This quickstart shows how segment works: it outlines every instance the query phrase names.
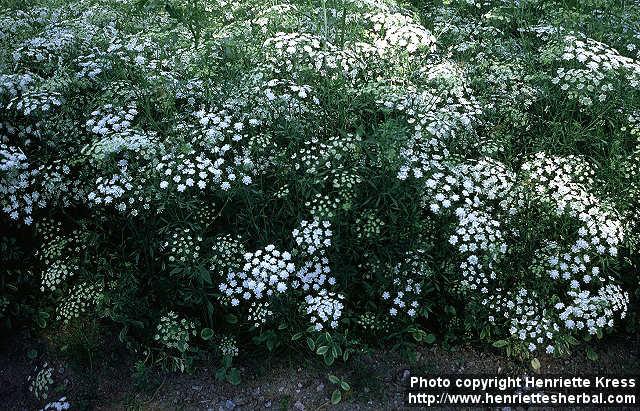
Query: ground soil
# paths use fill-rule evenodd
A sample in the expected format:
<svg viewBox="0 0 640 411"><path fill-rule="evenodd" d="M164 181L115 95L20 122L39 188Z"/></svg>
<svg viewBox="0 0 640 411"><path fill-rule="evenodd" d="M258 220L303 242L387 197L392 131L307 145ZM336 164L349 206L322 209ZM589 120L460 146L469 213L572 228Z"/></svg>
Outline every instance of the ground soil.
<svg viewBox="0 0 640 411"><path fill-rule="evenodd" d="M216 381L213 368L200 367L191 375L154 370L142 381L134 377L131 355L118 349L82 367L71 365L75 361L51 354L45 342L26 335L0 338L0 408L12 410L35 410L42 406L28 390L27 378L36 366L46 361L54 368L55 381L50 399L66 396L76 409L118 410L122 409L163 410L250 410L269 409L316 410L320 409L387 410L403 408L403 393L410 375L423 373L446 374L501 374L518 376L534 373L529 364L507 358L498 349L462 346L446 349L436 345L419 349L415 364L411 364L397 353L380 351L365 355L356 355L344 366L334 367L331 372L348 380L353 389L337 407L330 404L330 396L334 388L327 378L327 370L316 365L296 366L273 358L263 361L259 367L246 365L242 368L242 383L236 386ZM578 350L576 355L563 358L542 358L540 373L583 374L640 374L640 340L638 336L617 336L591 345L598 356L597 362L587 359L583 348Z"/></svg>

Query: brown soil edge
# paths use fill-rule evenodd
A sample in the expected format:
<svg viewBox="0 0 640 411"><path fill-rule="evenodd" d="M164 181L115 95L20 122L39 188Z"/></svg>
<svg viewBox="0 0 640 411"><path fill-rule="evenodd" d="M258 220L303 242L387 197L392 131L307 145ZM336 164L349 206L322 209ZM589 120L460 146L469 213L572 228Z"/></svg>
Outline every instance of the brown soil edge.
<svg viewBox="0 0 640 411"><path fill-rule="evenodd" d="M447 350L437 345L419 349L416 363L412 365L394 352L377 351L370 355L356 355L346 364L333 367L330 372L351 383L351 391L338 406L330 405L330 396L334 388L327 378L327 371L316 367L294 367L276 360L260 371L242 368L242 381L237 387L214 380L214 368L200 368L193 375L167 372L153 371L147 387L134 389L131 361L123 361L121 353L102 360L90 370L71 369L61 359L52 359L43 354L29 360L27 352L33 348L46 353L46 347L23 336L0 339L0 400L2 409L15 410L32 410L42 406L28 390L27 378L36 366L48 361L54 368L54 391L49 399L54 400L64 395L70 400L73 409L119 410L231 410L289 409L298 410L338 409L349 410L388 410L403 409L403 395L410 375L431 374L498 374L518 376L534 374L533 370L526 364L507 357L497 349L460 346ZM578 347L574 355L563 358L542 357L540 373L571 375L640 374L640 335L622 335L609 338L590 345L599 357L595 362L586 358L584 347Z"/></svg>

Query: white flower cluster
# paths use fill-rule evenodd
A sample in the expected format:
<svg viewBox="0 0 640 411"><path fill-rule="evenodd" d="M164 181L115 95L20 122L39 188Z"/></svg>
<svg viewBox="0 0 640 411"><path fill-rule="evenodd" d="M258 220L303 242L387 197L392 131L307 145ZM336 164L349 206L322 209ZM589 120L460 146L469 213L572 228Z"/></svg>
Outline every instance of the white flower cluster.
<svg viewBox="0 0 640 411"><path fill-rule="evenodd" d="M13 101L20 94L27 92L34 85L32 84L41 79L35 73L25 72L27 73L5 74L0 74L0 99L0 107L7 108L3 106L3 100Z"/></svg>
<svg viewBox="0 0 640 411"><path fill-rule="evenodd" d="M300 223L300 227L293 230L292 235L299 249L311 256L312 255L322 254L324 250L331 245L331 241L332 231L330 230L331 224L327 221L322 221L315 219L310 222L304 220Z"/></svg>
<svg viewBox="0 0 640 411"><path fill-rule="evenodd" d="M56 311L56 319L68 323L72 320L78 318L88 310L97 304L98 300L102 294L100 286L96 284L91 284L84 282L76 285L71 289Z"/></svg>
<svg viewBox="0 0 640 411"><path fill-rule="evenodd" d="M309 175L315 175L324 170L335 170L336 166L341 164L356 157L358 143L358 139L354 136L350 134L345 136L333 137L322 141L316 137L312 137L304 142L304 146L290 156L295 170L300 170Z"/></svg>
<svg viewBox="0 0 640 411"><path fill-rule="evenodd" d="M624 221L626 221L629 227L626 231L629 233L629 239L633 244L636 249L639 249L640 243L640 145L622 166L625 173L628 184L628 206L624 214Z"/></svg>
<svg viewBox="0 0 640 411"><path fill-rule="evenodd" d="M239 236L233 236L229 234L216 237L211 249L212 253L210 269L213 273L219 275L222 273L226 274L231 270L237 270L241 269L243 256L245 253L245 248Z"/></svg>
<svg viewBox="0 0 640 411"><path fill-rule="evenodd" d="M559 323L543 315L544 311L539 302L539 297L533 292L523 289L501 293L502 290L498 289L495 294L490 295L482 302L490 310L491 314L488 319L492 323L499 323L502 319L507 321L511 336L522 342L529 351L534 352L540 347L544 347L546 353L551 354L555 352L554 339L560 330Z"/></svg>
<svg viewBox="0 0 640 411"><path fill-rule="evenodd" d="M42 262L46 266L54 264L57 261L63 261L70 260L72 256L76 256L87 246L83 242L79 231L75 231L70 234L63 234L63 226L61 222L52 220L45 219L38 222L37 226L38 234L42 241L41 247L36 251L36 255Z"/></svg>
<svg viewBox="0 0 640 411"><path fill-rule="evenodd" d="M449 174L435 173L426 182L426 204L433 213L440 214L448 211L457 217L457 227L448 242L457 248L461 259L461 290L468 295L474 296L492 312L503 314L499 318L508 320L510 333L534 352L543 344L549 353L555 349L553 342L559 334L571 334L583 329L592 334L612 325L614 318L624 318L629 297L612 278L601 274L601 264L608 257L616 257L619 244L623 241L623 227L618 217L586 189L594 182L594 170L577 157L558 158L539 153L522 165L518 176L497 162L484 160L474 164L464 164L450 168ZM513 218L526 207L552 208L559 219L570 218L578 224L574 242L563 245L548 240L545 247L537 250L531 271L545 273L553 287L549 302L540 302L534 297L535 291L526 289L505 289L500 285L507 276L501 272L499 266L508 250L505 232L517 235L518 230L512 230ZM492 314L488 320L496 322L498 317Z"/></svg>
<svg viewBox="0 0 640 411"><path fill-rule="evenodd" d="M326 255L326 250L331 244L332 233L329 222L316 219L312 221L302 221L298 228L294 229L292 235L297 247L291 252L277 250L273 244L262 249L244 254L245 263L240 271L230 270L226 277L226 281L219 284L219 289L228 300L232 306L240 306L241 302L250 302L250 321L257 322L256 318L264 317L264 311L268 306L268 302L270 298L292 290L300 289L306 294L305 298L315 298L316 294L327 293L326 287L336 283L335 278L329 276L330 272L329 261ZM258 311L262 310L263 314L257 315Z"/></svg>
<svg viewBox="0 0 640 411"><path fill-rule="evenodd" d="M340 294L330 293L325 290L321 290L316 296L308 295L305 298L306 305L305 310L306 314L310 316L310 321L316 331L322 331L327 326L334 329L338 327L338 321L342 315L342 311L344 307L341 301L344 297Z"/></svg>
<svg viewBox="0 0 640 411"><path fill-rule="evenodd" d="M382 294L383 300L390 301L392 306L389 310L389 314L393 317L397 316L399 312L405 312L410 317L415 317L419 306L418 300L422 290L420 283L410 278L393 278L393 286L399 290L393 294L385 290Z"/></svg>
<svg viewBox="0 0 640 411"><path fill-rule="evenodd" d="M73 29L57 27L55 24L48 24L40 36L32 37L25 41L21 46L14 50L12 56L15 63L25 67L36 66L48 63L54 63L60 55L63 55L66 51L74 48L73 44L76 40L76 34Z"/></svg>
<svg viewBox="0 0 640 411"><path fill-rule="evenodd" d="M78 317L96 304L101 293L99 284L90 284L86 282L81 282L74 285L69 280L80 272L82 253L87 247L87 241L83 232L77 229L68 234L63 232L63 226L59 221L43 220L37 226L39 236L42 242L41 247L35 252L43 267L41 275L41 291L66 290L56 310L56 319L66 323Z"/></svg>
<svg viewBox="0 0 640 411"><path fill-rule="evenodd" d="M100 137L85 148L85 153L90 154L90 161L104 161L122 153L131 153L129 160L141 160L152 161L158 154L164 152L164 145L157 137L156 132L147 132L135 129L132 123L138 114L136 103L129 103L126 107L120 108L116 107L112 104L107 104L92 112L86 123L87 130Z"/></svg>
<svg viewBox="0 0 640 411"><path fill-rule="evenodd" d="M265 34L267 33L275 27L280 27L284 24L283 21L298 12L298 8L296 5L285 3L270 5L263 9L259 9L257 15L253 19L251 23L259 28L259 31Z"/></svg>
<svg viewBox="0 0 640 411"><path fill-rule="evenodd" d="M240 272L231 271L227 274L226 282L220 284L219 288L222 293L231 298L231 306L238 306L241 300L248 301L254 300L259 301L276 294L285 292L290 286L289 279L296 270L295 266L291 261L291 254L287 252L280 252L273 245L269 245L262 250L244 254L245 264Z"/></svg>
<svg viewBox="0 0 640 411"><path fill-rule="evenodd" d="M32 180L37 173L35 170L29 170L29 166L26 155L16 148L0 143L0 203L4 212L9 215L11 219L16 220L22 215L25 223L28 225L33 221L31 215L35 207L43 207L46 203L41 197L38 191L28 192L32 184Z"/></svg>
<svg viewBox="0 0 640 411"><path fill-rule="evenodd" d="M236 158L235 165L225 166L224 154L231 148L227 144L212 150L212 154L218 158L214 160L203 153L197 153L194 149L188 153L170 154L164 155L155 168L160 175L161 181L158 186L163 190L174 190L180 193L197 188L204 191L210 184L217 184L221 190L227 191L232 187L232 183L248 185L252 182L251 176L244 174L237 174L234 166L250 165L251 161L247 158Z"/></svg>
<svg viewBox="0 0 640 411"><path fill-rule="evenodd" d="M318 193L313 196L311 200L304 203L305 207L309 210L309 214L315 219L326 221L333 220L341 206L340 198L323 195Z"/></svg>
<svg viewBox="0 0 640 411"><path fill-rule="evenodd" d="M90 118L86 122L86 126L89 131L100 136L106 136L111 134L123 132L132 128L132 122L138 114L138 111L135 103L130 103L125 107L116 107L112 104L107 104L98 109L91 112Z"/></svg>
<svg viewBox="0 0 640 411"><path fill-rule="evenodd" d="M304 220L300 223L299 227L293 230L292 235L297 246L296 250L305 261L298 266L297 276L300 281L304 291L312 290L317 291L328 285L334 285L337 281L329 275L331 271L326 253L327 248L331 246L331 238L333 234L330 222L320 220L314 217L314 220L309 222Z"/></svg>
<svg viewBox="0 0 640 411"><path fill-rule="evenodd" d="M263 73L260 67L249 80L249 84L254 86L249 91L253 98L251 114L255 117L252 122L262 121L266 124L271 123L280 118L289 121L309 122L308 117L316 116L320 105L316 90L307 84L302 84L290 79L270 78L274 76Z"/></svg>
<svg viewBox="0 0 640 411"><path fill-rule="evenodd" d="M256 327L263 325L273 316L273 312L269 308L271 304L267 301L261 302L255 301L250 304L248 315L248 320Z"/></svg>
<svg viewBox="0 0 640 411"><path fill-rule="evenodd" d="M400 154L406 163L399 168L398 179L405 180L410 176L421 178L436 170L442 169L442 164L450 155L447 142L452 138L456 136L456 132L470 131L482 112L479 104L475 99L468 88L462 84L454 87L448 86L440 91L436 88L418 89L414 87L399 90L393 94L387 94L377 101L380 107L403 116L411 133ZM438 73L433 80L437 80L442 73Z"/></svg>
<svg viewBox="0 0 640 411"><path fill-rule="evenodd" d="M16 148L0 142L0 205L3 211L13 220L21 220L27 225L33 224L33 211L39 208L43 208L55 201L67 206L71 204L72 200L79 200L82 196L82 190L79 182L70 178L70 168L66 165L41 165L35 169L30 167L28 159L24 153Z"/></svg>
<svg viewBox="0 0 640 411"><path fill-rule="evenodd" d="M174 312L172 311L161 317L156 329L156 333L154 339L160 343L164 347L168 349L175 349L182 353L189 351L191 337L197 335L195 323L185 318L181 318Z"/></svg>
<svg viewBox="0 0 640 411"><path fill-rule="evenodd" d="M631 135L640 135L640 116L631 103L640 89L640 63L602 42L544 23L518 31L534 35L525 41L515 31L505 1L463 0L418 11L432 31L394 1L350 0L327 5L260 2L205 2L200 36L164 12L132 19L124 13L132 0L115 0L97 5L87 1L4 13L0 20L0 56L9 58L0 65L0 204L4 219L29 226L39 214L62 215L58 207L78 206L64 218L84 221L90 233L62 235L62 224L48 226L39 252L42 290L62 299L55 315L66 323L102 301L103 284L81 278L103 264L82 246L91 238L107 242L100 225L135 217L127 227L158 226L171 274L180 272L181 264L202 262L209 269L221 301L256 328L287 314L277 311L296 304L317 331L336 329L346 308L345 296L364 285L369 297L382 298L383 312L358 317L363 329L372 330L387 320L412 322L430 306L425 302L436 265L458 293L503 334L532 351L560 352L566 336L599 334L625 315L629 299L608 267L623 261L631 231L640 227L640 149L616 133L612 150L594 151L591 143L579 146L595 157L610 156L599 172L580 157L539 154L517 159L533 147L550 147L560 129L538 136L548 116L559 128L554 111L573 118L569 132L606 130L628 115ZM171 311L160 319L155 336L161 347L189 352L197 324ZM262 242L263 234L279 231L259 226L265 220L255 212L279 208L267 225L287 226L287 219L305 217L287 237ZM609 203L604 192L623 184L599 184L619 164L628 184L628 199ZM606 116L614 103L625 102L604 124L583 113L562 112L561 97L582 108L601 105ZM633 33L600 33L635 54ZM222 355L237 356L238 342L227 336L219 342ZM256 238L217 234L231 227L244 234L261 232ZM182 368L188 361L183 354L171 358ZM353 265L361 274L354 286L350 273ZM0 296L0 309L14 299ZM343 282L334 278L337 261ZM152 213L164 217L150 222Z"/></svg>
<svg viewBox="0 0 640 411"><path fill-rule="evenodd" d="M542 266L548 276L555 281L559 291L563 290L566 294L559 293L560 300L554 306L554 310L548 310L558 315L562 327L567 330L585 330L591 335L606 327L612 327L616 317L625 318L629 297L611 276L603 274L602 267L607 259L618 255L618 248L624 239L623 225L618 216L586 189L592 180L593 170L577 157L561 158L548 157L540 153L521 167L527 174L527 183L534 186L534 192L541 202L551 204L558 216L568 216L576 221L578 225L575 241L563 247L552 241L541 252L546 259Z"/></svg>
<svg viewBox="0 0 640 411"><path fill-rule="evenodd" d="M338 197L345 203L350 203L356 196L356 188L362 181L362 177L354 172L346 170L334 170L330 170L330 174L327 178L331 183L333 189L337 190Z"/></svg>
<svg viewBox="0 0 640 411"><path fill-rule="evenodd" d="M533 159L523 164L522 170L527 173L527 177L530 184L535 185L534 193L542 201L552 205L559 216L566 214L578 220L581 225L578 230L578 238L571 248L572 253L581 254L576 256L580 260L584 254L591 254L595 256L602 256L607 255L614 256L618 254L618 246L623 240L623 226L615 212L608 210L597 197L587 190L588 184L592 182L593 170L577 157L561 158L548 157L539 152ZM575 266L568 270L575 272Z"/></svg>
<svg viewBox="0 0 640 411"><path fill-rule="evenodd" d="M41 114L48 112L57 107L62 106L63 102L61 95L57 92L49 92L45 91L39 92L30 90L22 93L23 94L11 101L7 107L7 109L15 109L25 116L36 114Z"/></svg>
<svg viewBox="0 0 640 411"><path fill-rule="evenodd" d="M148 36L132 35L120 31L114 24L110 24L106 30L94 26L85 13L85 26L80 35L86 43L93 39L94 46L90 48L83 48L72 60L77 69L75 73L75 78L98 82L102 74L108 73L115 69L124 67L131 72L139 71L145 73L151 81L157 77L157 69L169 63L169 61L156 59L157 55L148 51L153 50L159 51L165 48ZM104 14L107 10L96 10L97 13ZM170 76L170 72L165 72L164 75ZM111 18L117 18L116 14ZM96 39L91 38L95 35Z"/></svg>
<svg viewBox="0 0 640 411"><path fill-rule="evenodd" d="M390 52L394 53L403 52L411 54L415 53L423 49L429 52L434 52L436 48L436 40L432 33L423 26L414 22L412 18L399 13L377 12L365 16L372 28L372 41L379 54L383 55Z"/></svg>
<svg viewBox="0 0 640 411"><path fill-rule="evenodd" d="M570 99L575 100L583 106L593 106L594 100L601 103L607 100L608 96L615 88L613 82L623 79L628 82L631 87L637 88L640 84L640 64L632 59L621 55L618 51L603 43L580 35L568 35L563 38L564 47L558 59L565 66L558 68L556 75L552 80L553 84L559 85L560 89L565 92Z"/></svg>
<svg viewBox="0 0 640 411"><path fill-rule="evenodd" d="M387 320L385 317L381 318L377 317L374 313L370 312L366 312L357 317L357 324L361 326L365 331L384 332L388 331L389 325Z"/></svg>
<svg viewBox="0 0 640 411"><path fill-rule="evenodd" d="M372 211L368 211L361 216L356 219L355 224L355 229L357 238L361 239L377 239L381 232L382 227L386 224Z"/></svg>
<svg viewBox="0 0 640 411"><path fill-rule="evenodd" d="M391 306L389 309L389 315L393 318L397 318L400 313L406 314L410 319L416 317L420 308L420 302L422 298L423 282L432 276L432 272L426 261L425 249L417 249L406 253L402 261L393 266L386 269L385 276L391 279L391 286L390 290L386 290L381 293L382 299Z"/></svg>
<svg viewBox="0 0 640 411"><path fill-rule="evenodd" d="M69 401L68 402L67 397L62 397L56 401L50 402L45 405L42 409L41 411L62 411L70 409L71 405Z"/></svg>
<svg viewBox="0 0 640 411"><path fill-rule="evenodd" d="M493 109L497 117L495 121L501 124L508 123L518 127L526 127L530 121L528 113L533 103L539 99L542 93L539 87L535 86L526 80L527 69L523 63L517 61L513 62L506 62L492 59L473 66L473 70L478 70L471 74L479 77L483 83L479 87L483 88L484 93L491 102L484 107L485 112ZM505 147L501 139L496 140L492 135L487 138L479 138L478 150L486 156L505 151Z"/></svg>
<svg viewBox="0 0 640 411"><path fill-rule="evenodd" d="M340 77L354 80L363 69L364 64L357 54L348 49L343 50L317 36L307 33L289 33L279 32L264 42L264 47L267 51L268 61L275 69L276 74L294 73L306 70L310 70L326 78L335 78Z"/></svg>
<svg viewBox="0 0 640 411"><path fill-rule="evenodd" d="M18 149L14 147L8 146L6 144L0 143L0 153L2 156L0 159L0 170L2 174L4 180L5 176L20 170L25 170L28 168L27 159L26 155Z"/></svg>
<svg viewBox="0 0 640 411"><path fill-rule="evenodd" d="M153 198L149 196L146 177L138 175L136 181L129 170L127 161L121 160L118 164L119 172L108 177L98 177L95 182L95 189L87 194L86 198L89 206L101 205L106 206L112 205L120 212L124 213L128 211L133 217L151 209L151 201Z"/></svg>
<svg viewBox="0 0 640 411"><path fill-rule="evenodd" d="M238 357L239 351L235 338L231 336L222 336L218 344L218 348L220 352L223 357Z"/></svg>
<svg viewBox="0 0 640 411"><path fill-rule="evenodd" d="M67 281L72 276L78 272L79 268L76 264L68 265L65 262L57 261L46 267L42 274L42 282L41 291L49 290L50 291L55 291L62 283Z"/></svg>
<svg viewBox="0 0 640 411"><path fill-rule="evenodd" d="M607 95L614 90L614 85L606 79L605 74L598 71L586 69L566 69L561 67L557 70L556 77L552 78L552 83L558 85L562 91L564 91L569 99L575 100L583 106L592 106L594 101L593 96L595 95L598 102L602 103L607 99Z"/></svg>
<svg viewBox="0 0 640 411"><path fill-rule="evenodd" d="M175 231L171 234L169 239L163 243L161 249L167 253L169 262L174 263L174 262L185 263L187 262L196 261L199 257L201 249L201 243L203 239L201 235L193 234L191 228L184 228Z"/></svg>
<svg viewBox="0 0 640 411"><path fill-rule="evenodd" d="M562 60L569 62L576 62L593 70L601 70L606 71L622 69L634 74L640 74L640 66L635 60L621 55L617 50L606 44L584 36L568 35L564 37L565 48L563 49Z"/></svg>
<svg viewBox="0 0 640 411"><path fill-rule="evenodd" d="M225 149L220 152L220 156L224 156L226 152L232 149L230 145L247 139L249 133L251 128L260 124L260 120L254 119L247 119L243 109L245 108L243 102L230 100L226 103L224 108L207 110L202 108L192 114L194 119L200 124L203 141L217 152L221 149L216 146L221 143L228 143L223 146Z"/></svg>
<svg viewBox="0 0 640 411"><path fill-rule="evenodd" d="M462 277L460 285L463 290L478 290L483 293L487 293L489 280L497 278L492 266L507 252L507 245L504 239L502 224L493 214L509 207L512 202L510 193L515 177L499 163L484 159L474 164L463 164L451 168L448 173L434 173L425 183L425 203L433 214L451 213L455 215L458 226L449 238L449 243L456 248L462 259L460 266Z"/></svg>
<svg viewBox="0 0 640 411"><path fill-rule="evenodd" d="M34 376L29 375L27 378L27 382L29 383L29 391L39 400L45 400L49 397L49 392L53 383L53 368L51 367L45 362L40 368L36 367L34 371Z"/></svg>

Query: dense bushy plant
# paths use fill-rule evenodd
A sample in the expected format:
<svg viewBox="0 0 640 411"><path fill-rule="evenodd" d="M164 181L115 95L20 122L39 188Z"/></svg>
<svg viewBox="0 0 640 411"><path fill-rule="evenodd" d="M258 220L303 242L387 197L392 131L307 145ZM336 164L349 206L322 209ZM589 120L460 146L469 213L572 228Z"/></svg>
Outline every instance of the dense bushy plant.
<svg viewBox="0 0 640 411"><path fill-rule="evenodd" d="M480 338L524 357L565 353L578 341L611 332L632 310L629 297L639 282L633 271L638 254L640 64L635 58L640 30L628 31L621 16L610 20L607 32L592 26L585 32L543 1L423 2L413 9L395 3L346 0L307 2L90 1L80 0L5 9L0 22L0 199L3 227L0 262L15 261L0 276L0 320L27 304L27 317L53 329L93 317L118 327L120 340L147 357L182 370L210 352L222 357L220 376L234 382L239 378L230 361L252 343L269 349L302 342L330 363L354 351L383 340L406 347L410 340L432 342L435 334L447 339ZM18 264L20 250L34 247L33 258ZM565 13L584 13L580 5L565 5ZM608 3L591 2L590 11ZM639 13L636 5L623 13Z"/></svg>

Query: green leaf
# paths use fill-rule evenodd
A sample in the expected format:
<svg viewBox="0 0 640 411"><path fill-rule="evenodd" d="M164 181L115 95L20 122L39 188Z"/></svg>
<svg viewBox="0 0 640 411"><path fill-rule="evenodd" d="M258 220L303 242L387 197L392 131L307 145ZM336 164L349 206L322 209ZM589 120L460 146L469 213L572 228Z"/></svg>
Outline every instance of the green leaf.
<svg viewBox="0 0 640 411"><path fill-rule="evenodd" d="M317 351L315 352L319 355L323 355L328 352L329 348L328 346L320 346L322 347L318 347Z"/></svg>
<svg viewBox="0 0 640 411"><path fill-rule="evenodd" d="M531 361L531 365L532 367L535 371L539 371L541 365L538 359L537 358L533 358Z"/></svg>
<svg viewBox="0 0 640 411"><path fill-rule="evenodd" d="M480 338L483 339L487 337L488 335L488 331L486 327L482 329L480 333Z"/></svg>
<svg viewBox="0 0 640 411"><path fill-rule="evenodd" d="M34 349L30 349L27 353L27 357L32 360L36 358L38 355L38 351Z"/></svg>
<svg viewBox="0 0 640 411"><path fill-rule="evenodd" d="M498 340L493 343L493 347L500 348L504 347L508 345L508 341L504 340Z"/></svg>
<svg viewBox="0 0 640 411"><path fill-rule="evenodd" d="M233 385L237 385L241 382L239 370L236 368L231 368L228 373L228 381Z"/></svg>
<svg viewBox="0 0 640 411"><path fill-rule="evenodd" d="M201 331L201 338L206 341L210 340L213 336L214 335L214 331L210 328L203 328Z"/></svg>
<svg viewBox="0 0 640 411"><path fill-rule="evenodd" d="M315 343L312 338L308 337L306 340L308 346L310 350L315 351Z"/></svg>
<svg viewBox="0 0 640 411"><path fill-rule="evenodd" d="M238 322L238 318L233 314L228 314L225 316L225 320L230 324L235 324Z"/></svg>
<svg viewBox="0 0 640 411"><path fill-rule="evenodd" d="M338 389L337 389L333 391L331 398L331 403L335 405L339 403L341 401L342 397L341 391Z"/></svg>
<svg viewBox="0 0 640 411"><path fill-rule="evenodd" d="M425 340L425 342L429 344L433 344L435 342L436 338L434 334L427 334L424 340Z"/></svg>
<svg viewBox="0 0 640 411"><path fill-rule="evenodd" d="M209 271L205 269L201 269L199 272L199 276L202 282L211 285L213 284Z"/></svg>
<svg viewBox="0 0 640 411"><path fill-rule="evenodd" d="M224 380L226 377L226 368L222 367L218 369L217 369L215 373L215 377L217 381Z"/></svg>
<svg viewBox="0 0 640 411"><path fill-rule="evenodd" d="M304 332L301 332L294 334L291 339L293 341L295 341L301 338L304 334Z"/></svg>
<svg viewBox="0 0 640 411"><path fill-rule="evenodd" d="M588 359L594 362L598 361L599 356L591 347L587 347L586 350L586 355Z"/></svg>
<svg viewBox="0 0 640 411"><path fill-rule="evenodd" d="M332 365L335 359L335 358L328 353L324 355L324 361L327 366L328 366Z"/></svg>
<svg viewBox="0 0 640 411"><path fill-rule="evenodd" d="M330 374L328 376L330 382L334 384L338 384L340 382L339 378L334 375Z"/></svg>
<svg viewBox="0 0 640 411"><path fill-rule="evenodd" d="M345 391L349 391L350 390L350 386L346 381L342 381L340 384L341 388Z"/></svg>
<svg viewBox="0 0 640 411"><path fill-rule="evenodd" d="M566 339L568 343L575 346L580 344L578 340L572 336L567 336Z"/></svg>

